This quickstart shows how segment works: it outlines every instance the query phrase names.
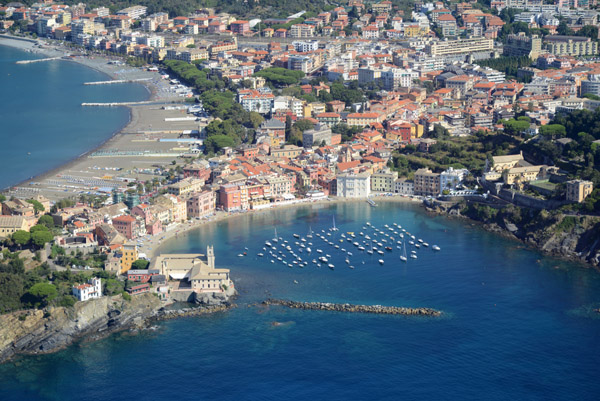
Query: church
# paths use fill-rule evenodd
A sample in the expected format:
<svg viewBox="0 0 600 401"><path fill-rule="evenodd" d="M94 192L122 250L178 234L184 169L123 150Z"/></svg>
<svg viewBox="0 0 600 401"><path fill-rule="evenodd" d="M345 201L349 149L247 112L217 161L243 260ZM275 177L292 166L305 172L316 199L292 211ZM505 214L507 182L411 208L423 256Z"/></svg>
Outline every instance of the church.
<svg viewBox="0 0 600 401"><path fill-rule="evenodd" d="M215 261L214 250L212 246L207 246L206 254L165 254L157 257L154 268L170 280L180 281L180 289L183 283L189 285L192 290L197 293L208 292L222 292L233 285L230 279L230 269L215 269Z"/></svg>

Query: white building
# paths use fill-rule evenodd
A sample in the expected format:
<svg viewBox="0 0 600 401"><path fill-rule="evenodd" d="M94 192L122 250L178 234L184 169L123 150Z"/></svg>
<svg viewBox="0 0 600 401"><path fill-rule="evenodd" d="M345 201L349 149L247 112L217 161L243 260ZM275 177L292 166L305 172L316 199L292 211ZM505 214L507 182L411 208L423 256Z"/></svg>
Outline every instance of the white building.
<svg viewBox="0 0 600 401"><path fill-rule="evenodd" d="M99 278L92 278L86 284L82 284L77 286L73 286L72 290L72 294L80 301L86 301L90 299L96 298L100 298L102 296L101 279Z"/></svg>
<svg viewBox="0 0 600 401"><path fill-rule="evenodd" d="M371 178L369 173L361 173L357 174L347 173L337 174L337 196L347 198L367 198L370 194L371 190L370 178Z"/></svg>
<svg viewBox="0 0 600 401"><path fill-rule="evenodd" d="M307 41L295 41L292 43L294 47L297 52L307 52L314 51L318 50L319 46L319 41L317 40L309 40Z"/></svg>
<svg viewBox="0 0 600 401"><path fill-rule="evenodd" d="M457 186L461 184L465 176L469 174L467 169L456 169L449 167L448 169L440 174L440 187L441 191L446 190L454 190Z"/></svg>
<svg viewBox="0 0 600 401"><path fill-rule="evenodd" d="M414 183L415 182L406 180L406 178L400 178L396 180L395 181L395 192L399 194L404 195L410 196L414 195Z"/></svg>

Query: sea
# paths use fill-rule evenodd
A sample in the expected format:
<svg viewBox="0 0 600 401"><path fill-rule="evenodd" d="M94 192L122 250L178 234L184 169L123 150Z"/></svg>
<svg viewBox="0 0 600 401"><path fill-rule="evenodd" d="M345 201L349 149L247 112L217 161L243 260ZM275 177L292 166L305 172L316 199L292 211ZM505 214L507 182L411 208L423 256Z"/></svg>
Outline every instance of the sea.
<svg viewBox="0 0 600 401"><path fill-rule="evenodd" d="M465 221L427 214L418 204L377 201L377 208L362 202L316 204L235 215L226 220L209 223L164 243L160 253L203 253L208 245L214 245L217 266L229 268L239 295L232 310L211 315L165 321L139 333L122 332L97 342L80 342L56 354L24 357L0 366L0 398L4 400L358 400L597 400L600 393L600 315L592 311L600 305L600 276L597 271L576 264L549 258L517 242L499 237ZM443 311L442 317L378 315L288 309L278 306L264 306L260 303L269 297L293 300L433 308ZM360 251L353 241L367 249L392 247L381 255ZM327 254L333 269L311 260ZM283 265L297 257L309 263L305 267ZM399 260L405 243L408 256L415 251L417 259ZM418 248L408 242L420 240L429 244ZM280 245L290 246L296 257ZM269 249L266 240L277 246Z"/></svg>
<svg viewBox="0 0 600 401"><path fill-rule="evenodd" d="M0 135L2 142L0 153L0 189L15 185L22 181L59 166L98 146L124 127L129 121L129 110L124 107L81 107L82 102L117 102L146 100L150 94L143 85L131 83L123 84L85 86L83 82L111 80L108 75L74 62L62 60L17 65L15 61L41 58L45 56L6 46L0 43L0 86L1 90L0 125Z"/></svg>

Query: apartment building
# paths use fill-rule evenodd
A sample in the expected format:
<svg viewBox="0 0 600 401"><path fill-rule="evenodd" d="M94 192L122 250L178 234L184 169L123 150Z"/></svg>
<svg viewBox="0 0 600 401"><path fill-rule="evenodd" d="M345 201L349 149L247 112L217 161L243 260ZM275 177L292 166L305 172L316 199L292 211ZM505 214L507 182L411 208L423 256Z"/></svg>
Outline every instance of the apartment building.
<svg viewBox="0 0 600 401"><path fill-rule="evenodd" d="M416 171L414 177L414 194L420 196L436 196L440 194L440 174L434 173L429 169L422 168Z"/></svg>
<svg viewBox="0 0 600 401"><path fill-rule="evenodd" d="M391 193L395 192L395 184L398 179L398 171L392 171L388 168L385 169L382 169L376 172L371 175L371 191L376 192L384 192Z"/></svg>
<svg viewBox="0 0 600 401"><path fill-rule="evenodd" d="M338 174L336 179L337 183L337 196L347 198L365 198L370 195L371 187L370 181L371 177L367 171L363 173L356 174L350 173L344 173Z"/></svg>

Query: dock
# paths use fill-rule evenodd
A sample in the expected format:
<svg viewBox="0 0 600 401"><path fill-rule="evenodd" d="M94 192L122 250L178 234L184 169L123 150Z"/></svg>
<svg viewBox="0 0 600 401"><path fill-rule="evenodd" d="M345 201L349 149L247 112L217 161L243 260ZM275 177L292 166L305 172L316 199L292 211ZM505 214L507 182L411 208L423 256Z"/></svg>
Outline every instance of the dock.
<svg viewBox="0 0 600 401"><path fill-rule="evenodd" d="M105 85L112 84L131 83L149 81L153 79L151 78L142 78L138 79L127 79L119 80L101 81L85 82L84 85Z"/></svg>
<svg viewBox="0 0 600 401"><path fill-rule="evenodd" d="M28 60L21 60L16 62L16 64L28 64L41 62L57 60L62 59L62 57L51 57L49 58L36 59Z"/></svg>

